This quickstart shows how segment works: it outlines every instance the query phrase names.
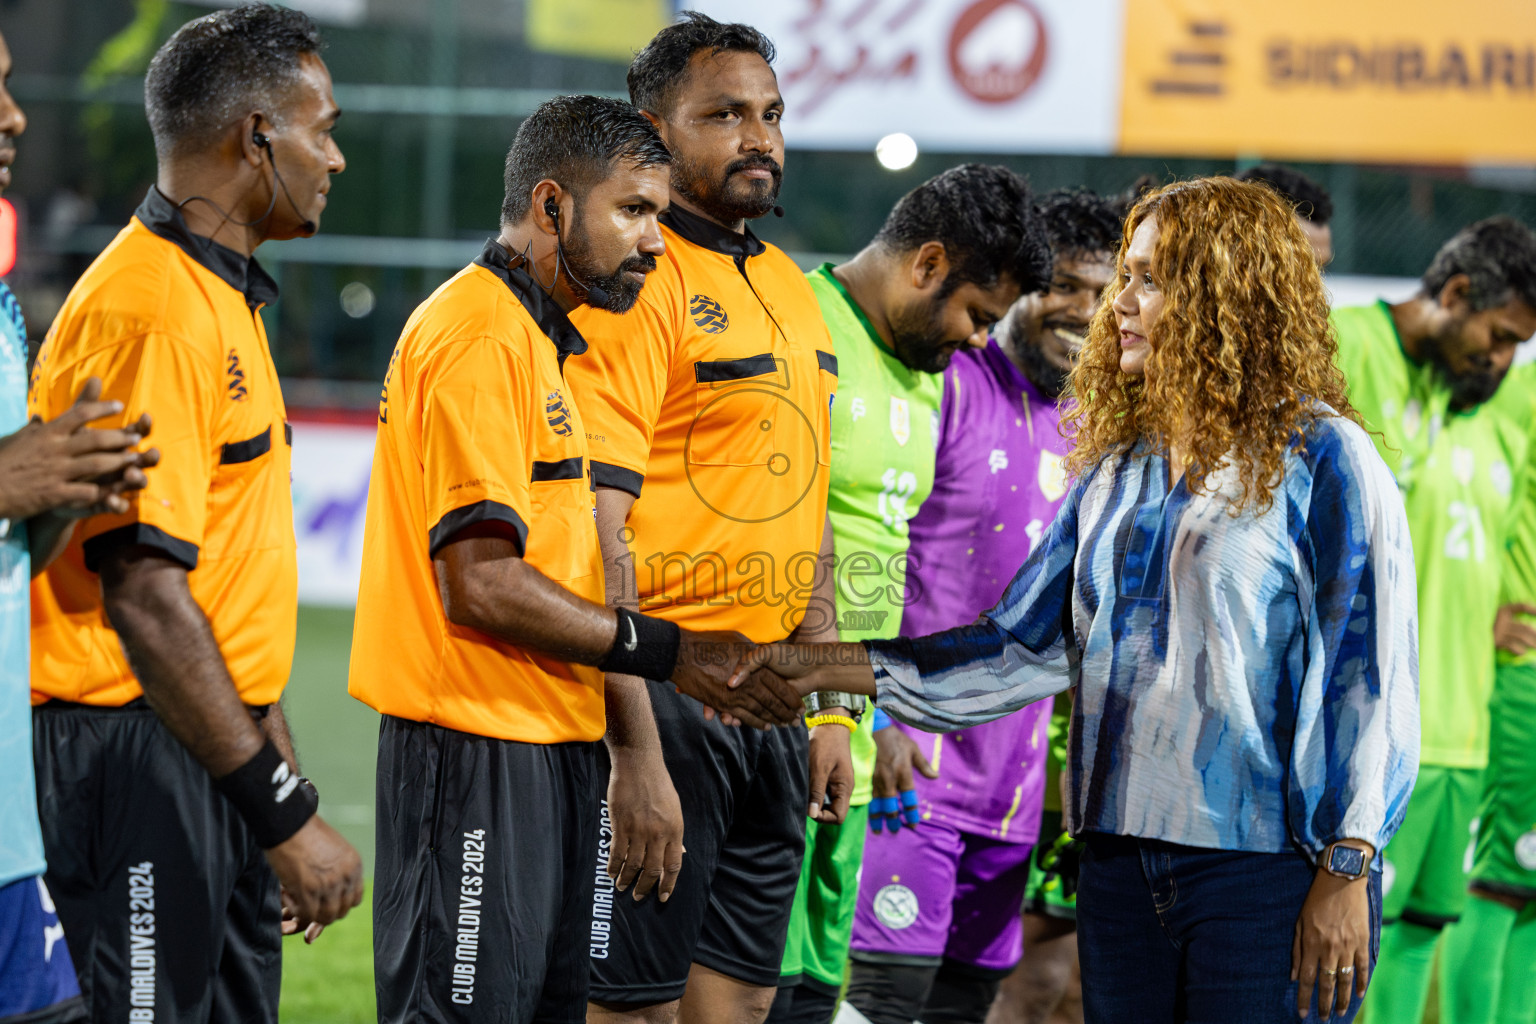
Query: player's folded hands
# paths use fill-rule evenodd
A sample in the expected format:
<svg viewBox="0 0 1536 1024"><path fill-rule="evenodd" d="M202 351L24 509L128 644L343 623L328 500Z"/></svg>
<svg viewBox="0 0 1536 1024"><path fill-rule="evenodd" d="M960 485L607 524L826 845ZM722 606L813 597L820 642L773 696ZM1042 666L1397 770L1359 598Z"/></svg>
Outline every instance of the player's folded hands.
<svg viewBox="0 0 1536 1024"><path fill-rule="evenodd" d="M312 925L325 925L341 918L361 902L363 891L361 860L356 850L318 815L314 815L292 837L265 852L280 884L283 904L283 933L288 934L304 931L309 942L317 934Z"/></svg>

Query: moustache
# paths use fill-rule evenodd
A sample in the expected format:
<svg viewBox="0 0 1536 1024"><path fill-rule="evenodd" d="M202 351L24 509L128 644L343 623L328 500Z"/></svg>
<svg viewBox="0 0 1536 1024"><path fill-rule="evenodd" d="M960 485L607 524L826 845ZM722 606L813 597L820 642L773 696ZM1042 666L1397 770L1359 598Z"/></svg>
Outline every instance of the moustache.
<svg viewBox="0 0 1536 1024"><path fill-rule="evenodd" d="M779 163L771 157L763 156L747 158L734 162L726 168L726 177L741 171L760 168L768 170L776 181L782 176L782 169Z"/></svg>
<svg viewBox="0 0 1536 1024"><path fill-rule="evenodd" d="M620 265L616 273L633 272L648 274L654 271L657 265L655 257L648 255L639 255L624 260Z"/></svg>

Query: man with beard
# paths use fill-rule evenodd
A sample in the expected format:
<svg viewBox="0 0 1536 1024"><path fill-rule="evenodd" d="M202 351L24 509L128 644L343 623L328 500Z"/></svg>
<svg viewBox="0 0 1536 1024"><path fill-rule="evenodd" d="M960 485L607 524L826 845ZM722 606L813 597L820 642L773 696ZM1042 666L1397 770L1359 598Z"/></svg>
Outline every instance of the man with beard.
<svg viewBox="0 0 1536 1024"><path fill-rule="evenodd" d="M842 266L824 265L809 275L839 357L839 398L832 411L832 469L829 506L834 535L840 640L891 639L901 629L907 569L908 526L932 488L943 370L970 336L988 331L1020 295L1046 285L1051 257L1026 181L1006 168L967 164L931 179L900 199L872 243ZM825 1024L832 1019L844 975L870 807L875 750L871 715L859 724L845 718L816 728L853 730L854 784L848 816L841 824L813 820L807 827L806 846L777 997L769 1019L774 1024ZM869 825L898 827L901 817L894 793Z"/></svg>
<svg viewBox="0 0 1536 1024"><path fill-rule="evenodd" d="M1468 844L1488 754L1490 693L1495 672L1494 627L1499 601L1499 562L1514 516L1512 481L1523 465L1529 423L1478 408L1498 391L1519 344L1536 332L1536 234L1508 217L1496 217L1468 226L1441 247L1423 276L1418 294L1404 302L1335 310L1333 318L1339 341L1338 363L1349 384L1349 396L1399 483L1413 536L1420 612L1419 662L1422 741L1419 774L1402 828L1384 854L1382 953L1366 999L1373 1024L1417 1024L1422 1014L1436 946L1443 927L1458 919L1466 899Z"/></svg>
<svg viewBox="0 0 1536 1024"><path fill-rule="evenodd" d="M689 633L668 622L606 607L581 408L569 395L561 373L587 346L566 316L581 303L598 303L617 314L628 312L664 249L655 216L667 203L669 153L651 124L621 100L572 95L545 102L522 123L507 158L501 232L472 264L438 289L408 320L385 379L368 509L349 691L383 714L378 755L375 967L380 1021L574 1021L585 1016L591 938L592 853L598 841L596 749L605 729L603 670L649 673L757 724L757 716L708 686L712 671L702 660L736 635ZM799 703L790 697L771 721L794 720ZM612 728L626 728L619 708Z"/></svg>
<svg viewBox="0 0 1536 1024"><path fill-rule="evenodd" d="M589 309L575 318L593 349L567 369L588 432L610 603L692 627L738 630L754 640L836 640L827 500L831 407L838 365L815 296L804 275L784 253L759 241L745 223L773 210L781 176L783 103L772 67L773 44L753 28L686 12L637 55L627 75L632 102L657 126L673 155L670 208L660 218L667 248L633 312L624 317ZM615 671L607 677L611 701L636 709L611 736L598 771L609 787L603 817L612 841L591 851L599 860L594 927L591 1021L761 1021L773 999L803 848L806 815L833 823L845 815L853 777L847 729L833 723L810 739L802 726L763 732L727 728L663 686L645 687L647 673ZM621 890L654 861L662 872L657 901L619 898L603 876L603 862ZM857 717L864 704L831 695L817 705L823 716ZM689 866L681 868L685 824Z"/></svg>
<svg viewBox="0 0 1536 1024"><path fill-rule="evenodd" d="M921 824L867 849L853 933L853 968L847 1000L874 1024L982 1022L1003 978L1021 959L1020 909L1030 872L1031 850L1039 837L1051 703L1042 702L996 722L940 736L892 725L877 730L882 752L875 782L877 799L901 796L920 810ZM1057 191L1044 198L1040 214L1054 257L1048 289L1019 299L982 349L962 351L946 372L933 493L912 521L902 636L918 636L967 623L994 604L1049 524L1066 491L1056 403L1104 288L1112 280L1124 213L1117 203L1085 191ZM1075 948L1069 929L1058 926L1042 931L1043 938L1066 936L1067 970Z"/></svg>
<svg viewBox="0 0 1536 1024"><path fill-rule="evenodd" d="M1440 1020L1465 1024L1536 1021L1536 823L1536 634L1536 526L1536 452L1528 450L1525 471L1516 475L1514 520L1502 553L1500 606L1495 622L1497 665L1489 708L1490 730L1483 793L1478 806L1467 899L1460 920L1445 929L1439 972ZM1536 362L1514 367L1494 397L1478 414L1510 416L1536 431Z"/></svg>

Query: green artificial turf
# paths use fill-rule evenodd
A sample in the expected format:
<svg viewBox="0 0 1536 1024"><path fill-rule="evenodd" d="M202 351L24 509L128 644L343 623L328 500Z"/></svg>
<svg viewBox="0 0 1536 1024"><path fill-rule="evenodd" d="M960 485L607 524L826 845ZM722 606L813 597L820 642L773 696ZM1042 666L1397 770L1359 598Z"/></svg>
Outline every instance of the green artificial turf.
<svg viewBox="0 0 1536 1024"><path fill-rule="evenodd" d="M320 814L356 846L363 857L366 875L372 877L374 773L379 715L346 694L353 612L349 609L306 607L300 609L294 667L283 702L302 769L321 792ZM364 903L326 930L312 946L295 937L285 940L280 1017L282 1024L361 1024L376 1020L372 972L370 899L365 897Z"/></svg>
<svg viewBox="0 0 1536 1024"><path fill-rule="evenodd" d="M306 946L300 937L285 938L280 1013L281 1024L371 1024L376 1020L372 965L371 888L363 903L342 920L327 928L314 944Z"/></svg>

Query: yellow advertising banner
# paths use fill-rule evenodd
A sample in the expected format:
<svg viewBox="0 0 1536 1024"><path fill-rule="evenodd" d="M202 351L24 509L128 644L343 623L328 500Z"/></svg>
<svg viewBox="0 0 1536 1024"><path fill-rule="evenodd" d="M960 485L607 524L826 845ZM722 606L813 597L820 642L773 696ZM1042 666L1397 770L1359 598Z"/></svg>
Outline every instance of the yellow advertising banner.
<svg viewBox="0 0 1536 1024"><path fill-rule="evenodd" d="M1453 164L1536 163L1536 0L1125 0L1120 151L1138 153Z"/></svg>
<svg viewBox="0 0 1536 1024"><path fill-rule="evenodd" d="M549 52L626 62L672 19L673 0L528 0L525 25L531 47Z"/></svg>

